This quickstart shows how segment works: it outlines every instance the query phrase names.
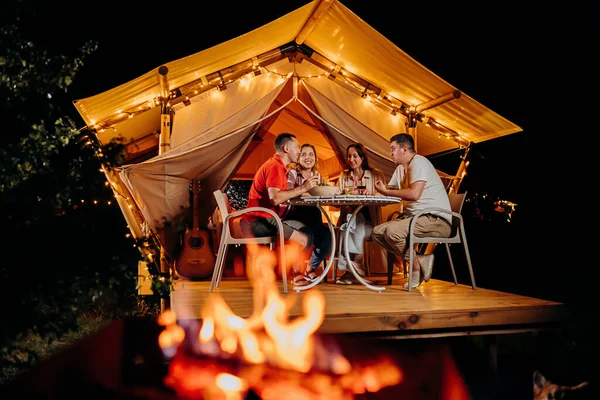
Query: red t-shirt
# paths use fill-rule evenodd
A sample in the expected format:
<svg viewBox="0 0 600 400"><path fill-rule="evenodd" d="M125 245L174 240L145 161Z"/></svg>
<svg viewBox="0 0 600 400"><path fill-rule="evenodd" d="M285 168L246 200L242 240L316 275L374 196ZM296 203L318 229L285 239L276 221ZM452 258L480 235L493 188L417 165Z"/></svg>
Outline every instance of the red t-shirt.
<svg viewBox="0 0 600 400"><path fill-rule="evenodd" d="M288 205L283 204L274 207L269 198L268 189L270 187L278 188L281 190L287 190L287 169L281 159L278 155L274 155L261 166L255 175L248 196L248 200L247 207L264 207L272 210L282 218L287 212ZM246 220L254 220L258 217L272 218L272 215L264 212L252 212L244 215Z"/></svg>

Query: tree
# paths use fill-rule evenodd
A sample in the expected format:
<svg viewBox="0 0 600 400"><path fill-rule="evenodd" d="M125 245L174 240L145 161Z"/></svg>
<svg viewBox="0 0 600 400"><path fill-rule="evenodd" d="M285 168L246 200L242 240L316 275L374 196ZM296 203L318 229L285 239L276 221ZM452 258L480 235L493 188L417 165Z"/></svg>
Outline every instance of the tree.
<svg viewBox="0 0 600 400"><path fill-rule="evenodd" d="M76 56L54 55L23 37L18 24L6 24L0 27L0 116L3 123L0 150L0 271L3 287L0 291L3 310L0 320L2 354L10 353L12 342L17 335L30 331L44 335L59 336L76 327L77 316L91 307L115 314L134 296L139 252L115 228L120 220L124 236L127 232L121 213L100 170L101 166L119 162L122 146L118 141L101 150L90 145L86 132L80 129L66 111L68 107L73 112L68 90L87 57L95 51L97 44L90 41L74 51Z"/></svg>

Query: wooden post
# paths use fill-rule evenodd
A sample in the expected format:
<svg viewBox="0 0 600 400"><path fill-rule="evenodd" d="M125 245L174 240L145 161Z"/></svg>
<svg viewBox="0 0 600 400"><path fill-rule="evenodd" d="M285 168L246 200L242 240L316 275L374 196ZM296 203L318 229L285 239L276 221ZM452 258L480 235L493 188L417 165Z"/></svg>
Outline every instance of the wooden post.
<svg viewBox="0 0 600 400"><path fill-rule="evenodd" d="M414 143L414 150L417 154L418 152L418 142L417 121L417 115L413 108L411 108L409 112L408 119L408 134L409 134L413 137Z"/></svg>
<svg viewBox="0 0 600 400"><path fill-rule="evenodd" d="M164 153L170 150L171 124L171 117L169 100L170 100L169 86L167 76L169 68L164 65L158 68L159 77L158 77L161 90L161 130L159 140L159 155ZM169 262L164 248L161 244L160 255L160 272L163 277L171 277L172 266ZM161 313L170 308L171 304L170 299L161 299Z"/></svg>
<svg viewBox="0 0 600 400"><path fill-rule="evenodd" d="M469 163L467 160L467 158L471 148L470 146L466 148L465 153L461 158L461 162L459 166L456 174L450 186L448 193L450 194L454 193L458 193L459 188L466 173L466 170Z"/></svg>
<svg viewBox="0 0 600 400"><path fill-rule="evenodd" d="M167 76L168 72L168 68L164 65L158 68L159 77L159 81L161 88L161 129L159 141L159 154L163 154L170 149L171 125L171 117L169 99L170 101L170 96L168 88L168 80Z"/></svg>

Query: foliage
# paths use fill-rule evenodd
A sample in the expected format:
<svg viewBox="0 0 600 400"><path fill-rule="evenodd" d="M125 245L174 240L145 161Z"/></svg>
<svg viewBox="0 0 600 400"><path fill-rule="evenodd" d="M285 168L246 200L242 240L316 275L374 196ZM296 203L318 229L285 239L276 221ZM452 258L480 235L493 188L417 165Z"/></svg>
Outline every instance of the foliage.
<svg viewBox="0 0 600 400"><path fill-rule="evenodd" d="M132 312L135 307L138 251L125 237L128 230L102 171L103 166L120 165L123 146L119 140L101 149L83 134L69 114L74 112L68 90L86 60L96 49L96 43L86 43L70 56L56 55L25 37L18 24L0 25L0 117L3 122L3 139L0 145L0 251L3 256L0 265L0 276L5 287L0 293L0 300L5 307L0 318L0 366L21 360L13 356L20 351L20 338L29 335L37 335L44 340L53 341L79 329L79 317L92 312L109 319ZM123 228L123 235L114 235L120 223ZM32 356L25 358L31 363L38 358Z"/></svg>
<svg viewBox="0 0 600 400"><path fill-rule="evenodd" d="M173 283L170 277L168 276L155 275L152 276L151 289L154 295L159 299L169 299L170 293L173 288Z"/></svg>
<svg viewBox="0 0 600 400"><path fill-rule="evenodd" d="M63 114L60 106L75 75L82 65L84 58L95 50L96 45L88 42L81 48L79 57L71 58L50 55L45 51L37 49L34 44L20 37L18 28L14 25L2 27L0 31L0 46L2 53L0 60L0 93L1 115L4 122L3 148L0 148L0 194L14 188L21 183L42 172L53 173L53 158L59 154L61 150L73 144L79 134L74 122ZM73 168L69 173L76 175L77 168Z"/></svg>

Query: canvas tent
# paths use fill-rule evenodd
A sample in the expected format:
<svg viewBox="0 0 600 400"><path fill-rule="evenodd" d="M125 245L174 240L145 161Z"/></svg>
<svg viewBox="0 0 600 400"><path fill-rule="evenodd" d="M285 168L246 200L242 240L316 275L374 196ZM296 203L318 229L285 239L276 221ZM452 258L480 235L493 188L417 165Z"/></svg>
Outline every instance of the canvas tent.
<svg viewBox="0 0 600 400"><path fill-rule="evenodd" d="M201 220L206 220L216 205L211 193L216 189L223 189L232 178L251 178L260 164L273 154L273 138L282 131L296 134L300 143L308 142L316 145L321 169L325 176L334 179L344 166L345 149L351 142L361 142L367 147L372 163L390 177L395 166L389 156L389 138L396 133L409 132L416 138L418 152L426 156L521 131L519 127L460 91L417 62L337 0L315 0L257 29L200 52L168 63L122 85L88 98L76 100L74 104L100 147L116 137L123 138L127 146L127 165L105 171L134 237L139 238L159 232L166 221L171 221L189 207L189 183L193 178L201 181ZM453 170L447 178L452 179L457 172Z"/></svg>

